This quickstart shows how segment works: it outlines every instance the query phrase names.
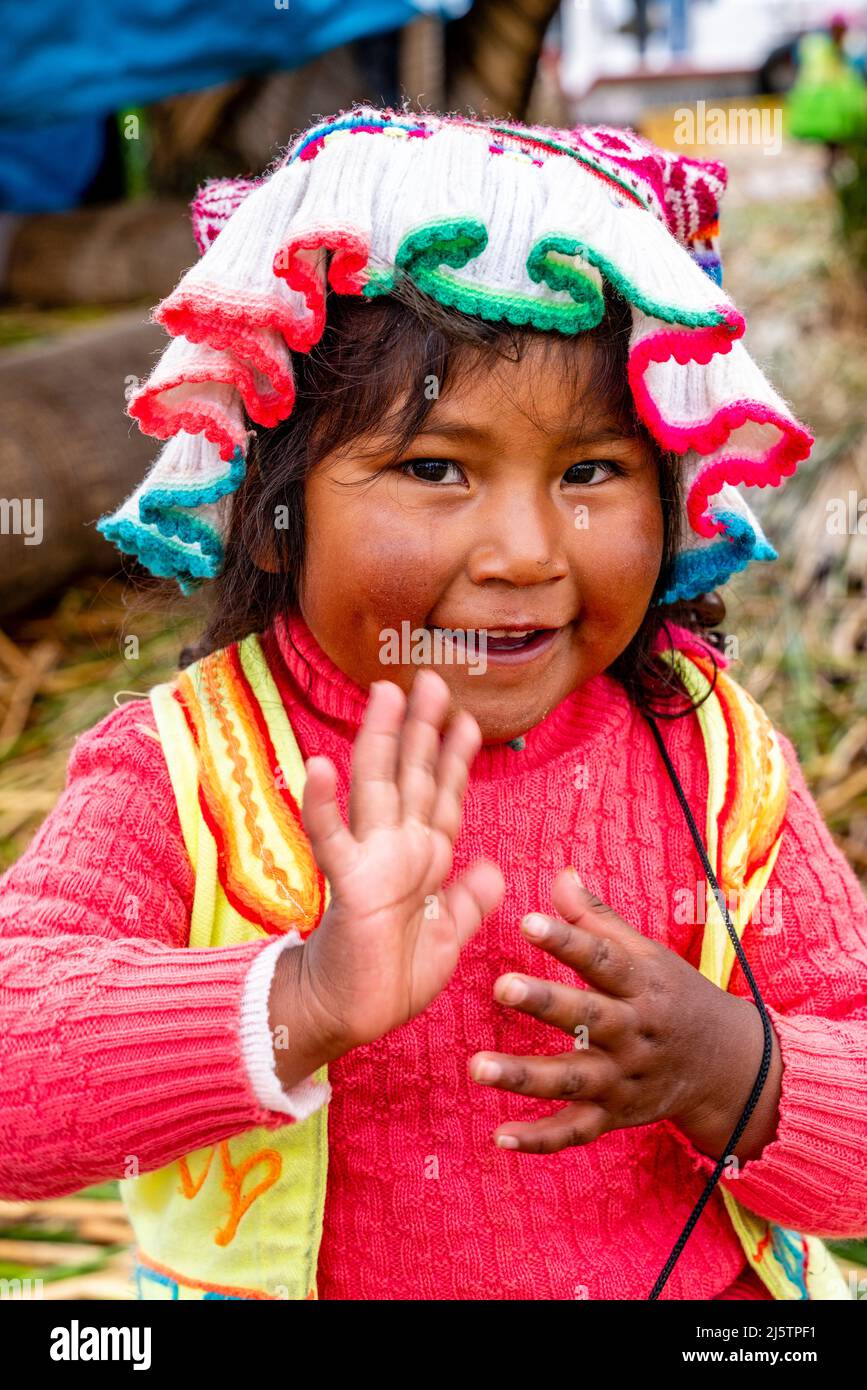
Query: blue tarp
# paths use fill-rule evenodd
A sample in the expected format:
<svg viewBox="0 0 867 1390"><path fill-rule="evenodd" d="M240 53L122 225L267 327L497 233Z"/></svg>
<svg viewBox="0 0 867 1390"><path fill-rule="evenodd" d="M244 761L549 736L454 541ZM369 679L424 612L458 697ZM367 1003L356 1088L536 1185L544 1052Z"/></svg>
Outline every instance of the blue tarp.
<svg viewBox="0 0 867 1390"><path fill-rule="evenodd" d="M81 195L100 167L105 145L105 134L103 118L81 118L32 128L0 129L0 210L21 213L62 211L77 205Z"/></svg>
<svg viewBox="0 0 867 1390"><path fill-rule="evenodd" d="M110 114L254 73L295 68L338 45L405 25L423 11L451 19L468 11L472 0L282 0L138 0L125 4L115 0L28 0L5 0L0 18L0 210L43 213L75 206L99 167L105 142L105 118Z"/></svg>
<svg viewBox="0 0 867 1390"><path fill-rule="evenodd" d="M468 11L471 0L302 0L248 0L71 0L5 0L0 17L0 125L34 126L108 113L231 80L248 73L292 68L353 39L403 26L423 11L450 18Z"/></svg>

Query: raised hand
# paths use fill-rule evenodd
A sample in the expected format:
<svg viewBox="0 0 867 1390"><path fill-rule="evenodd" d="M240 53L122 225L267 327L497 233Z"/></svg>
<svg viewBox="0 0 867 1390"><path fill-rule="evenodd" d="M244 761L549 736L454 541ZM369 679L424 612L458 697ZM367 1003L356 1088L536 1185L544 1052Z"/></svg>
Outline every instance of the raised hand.
<svg viewBox="0 0 867 1390"><path fill-rule="evenodd" d="M271 1018L297 1018L299 1006L320 1048L314 1055L326 1061L377 1038L420 1013L446 985L455 970L461 949L501 900L506 886L497 864L479 858L445 889L443 885L451 870L470 765L482 741L478 724L467 711L458 711L440 738L450 699L448 686L437 673L426 668L416 674L408 699L392 681L375 682L353 750L348 827L336 803L336 769L328 758L317 756L308 759L302 817L317 862L329 881L332 897L327 913L301 950L284 952L287 972L294 970L294 1002L272 1008Z"/></svg>
<svg viewBox="0 0 867 1390"><path fill-rule="evenodd" d="M483 1051L470 1058L470 1074L478 1083L567 1104L536 1122L513 1122L500 1126L493 1137L499 1146L544 1154L591 1142L609 1130L671 1119L700 1148L718 1158L733 1132L754 1084L762 1057L763 1037L761 1019L751 1000L724 992L668 947L647 939L583 887L572 869L563 871L553 884L552 899L560 918L531 913L520 924L529 940L575 970L589 985L588 989L517 974L502 975L493 985L496 1001L533 1016L570 1036L569 1050L559 1055L518 1056ZM771 1070L757 1106L735 1151L741 1161L756 1156L776 1134L782 1067L778 1041L774 1033Z"/></svg>

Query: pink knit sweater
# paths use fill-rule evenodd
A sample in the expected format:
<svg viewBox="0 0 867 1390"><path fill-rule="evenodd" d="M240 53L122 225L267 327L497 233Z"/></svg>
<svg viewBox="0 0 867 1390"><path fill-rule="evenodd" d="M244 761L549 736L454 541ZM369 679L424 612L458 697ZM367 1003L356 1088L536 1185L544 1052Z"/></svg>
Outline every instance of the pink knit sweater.
<svg viewBox="0 0 867 1390"><path fill-rule="evenodd" d="M714 1165L669 1122L610 1132L589 1145L546 1156L500 1151L490 1138L498 1123L548 1113L552 1104L483 1087L468 1079L467 1058L482 1048L525 1054L562 1052L563 1035L492 1000L493 981L509 969L580 983L522 937L517 920L530 909L550 910L550 882L572 862L588 886L636 928L698 964L702 925L676 921L677 889L704 893L705 875L648 727L612 678L602 674L572 694L526 735L526 747L485 746L473 765L453 872L482 853L500 862L507 880L507 897L465 949L451 983L421 1017L331 1065L330 1162L318 1283L321 1298L506 1299L645 1298ZM162 749L136 726L154 724L147 701L133 701L110 714L76 741L65 791L23 856L0 880L0 1197L47 1198L122 1174L129 1154L147 1171L256 1125L281 1126L289 1117L260 1104L245 1065L238 1024L245 979L266 941L226 948L186 949L193 885ZM780 1041L784 1067L778 1136L729 1183L741 1204L802 1232L841 1237L867 1233L867 903L807 790L791 744L783 737L792 788L782 848L768 888L782 929L750 924L743 940ZM341 810L346 813L351 746L367 697L329 661L299 617L277 623L271 645L284 661L280 685L303 754L326 753L338 767ZM705 1299L767 1296L746 1263L717 1189L689 1241L661 1297ZM707 775L699 725L691 717L659 724L700 828L704 827ZM731 988L750 996L738 964Z"/></svg>

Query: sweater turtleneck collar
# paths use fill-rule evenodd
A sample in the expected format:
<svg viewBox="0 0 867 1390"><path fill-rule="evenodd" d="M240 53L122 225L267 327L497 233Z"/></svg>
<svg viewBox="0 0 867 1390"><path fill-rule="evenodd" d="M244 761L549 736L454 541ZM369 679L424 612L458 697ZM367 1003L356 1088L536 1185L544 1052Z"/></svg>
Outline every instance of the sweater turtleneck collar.
<svg viewBox="0 0 867 1390"><path fill-rule="evenodd" d="M473 780L513 776L573 751L585 755L590 747L603 743L616 747L633 708L622 685L606 672L592 677L549 711L544 718L515 741L483 744L473 763ZM324 652L303 617L295 611L278 617L266 639L270 656L279 658L293 695L350 742L354 740L368 700L368 691L351 680Z"/></svg>

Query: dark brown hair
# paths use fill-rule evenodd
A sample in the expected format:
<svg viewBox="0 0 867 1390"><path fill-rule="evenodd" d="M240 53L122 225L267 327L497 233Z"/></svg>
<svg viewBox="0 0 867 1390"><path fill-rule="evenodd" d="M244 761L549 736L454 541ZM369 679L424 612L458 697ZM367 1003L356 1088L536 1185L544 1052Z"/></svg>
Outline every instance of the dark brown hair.
<svg viewBox="0 0 867 1390"><path fill-rule="evenodd" d="M664 523L663 559L653 599L665 591L684 525L679 458L660 449L637 416L627 378L627 355L632 313L626 301L606 287L606 313L597 328L575 336L547 333L490 322L445 308L404 278L390 295L372 300L329 294L324 335L308 354L295 354L296 401L291 417L272 429L247 425L255 430L245 480L233 497L221 576L205 586L206 620L201 640L180 652L181 666L254 632L264 631L279 613L297 609L306 538L304 502L305 480L320 459L370 432L374 423L379 434L387 425L396 460L419 430L436 397L422 390L406 390L412 383L436 378L439 395L465 371L502 358L521 361L532 339L542 339L545 351L560 352L559 365L576 376L587 368L587 344L592 346L592 391L610 402L627 432L644 438L656 457ZM651 605L636 635L609 669L639 706L667 718L690 712L682 685L651 650L657 636L670 620L696 631L715 626L726 616L722 600L714 594L672 606ZM675 712L657 707L677 697L681 705ZM278 506L287 525L275 527ZM265 557L275 570L255 563Z"/></svg>

